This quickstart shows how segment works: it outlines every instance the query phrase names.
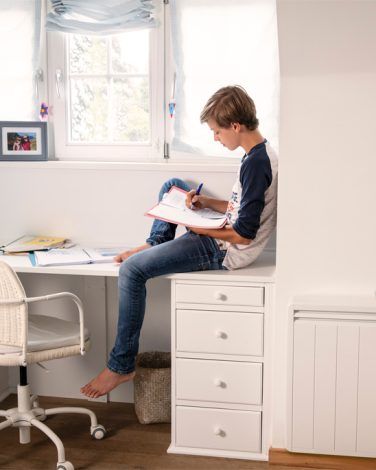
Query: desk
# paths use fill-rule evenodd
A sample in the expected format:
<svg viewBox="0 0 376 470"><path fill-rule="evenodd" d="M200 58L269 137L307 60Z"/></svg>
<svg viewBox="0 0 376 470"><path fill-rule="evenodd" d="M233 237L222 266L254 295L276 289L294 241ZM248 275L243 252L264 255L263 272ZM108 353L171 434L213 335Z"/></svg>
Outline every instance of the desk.
<svg viewBox="0 0 376 470"><path fill-rule="evenodd" d="M170 350L170 329L171 331L172 379L172 442L168 452L266 460L270 441L270 358L274 287L275 261L273 253L264 253L251 267L234 271L208 271L174 274L154 279L148 284L148 309L141 337L140 350ZM27 257L1 256L23 277L22 282L27 284L33 274L39 274L45 283L55 280L51 274L63 277L77 291L77 279L81 279L78 293L84 301L86 322L93 335L93 349L78 366L80 359L74 358L77 362L72 380L74 387L63 391L40 379L42 372L37 371L41 385L36 394L75 397L84 377L90 378L104 366L115 336L117 316L117 286L118 266L112 263L106 264L47 267L32 267ZM110 401L132 401L132 384L124 384L110 394ZM217 373L227 378L223 381L216 378L207 384L206 379ZM219 348L213 339L213 330L216 337L226 339ZM213 423L222 421L225 429L213 429ZM66 375L72 377L72 365ZM208 332L208 338L203 335L204 331Z"/></svg>
<svg viewBox="0 0 376 470"><path fill-rule="evenodd" d="M0 256L0 259L10 264L19 275L28 296L35 296L54 292L69 291L74 293L82 299L84 305L85 323L91 332L92 344L90 351L83 357L69 358L63 361L49 361L44 365L52 371L47 375L39 366L32 365L29 369L29 376L34 392L40 395L73 398L83 398L78 389L105 368L109 353L115 341L118 315L118 294L117 281L119 269L118 265L113 263L46 267L33 267L27 256ZM148 281L148 300L143 330L140 340L140 350L155 350L170 351L170 280L166 278L159 278ZM31 304L29 308L32 313L37 310L41 313L74 320L76 313L74 307L67 301L54 301L37 305ZM133 402L133 384L122 384L107 396L98 399L102 401ZM9 374L11 388L15 389L18 378L16 369L11 368ZM0 385L0 396L3 389L4 379ZM61 379L69 376L69 381Z"/></svg>
<svg viewBox="0 0 376 470"><path fill-rule="evenodd" d="M32 266L28 256L19 256L1 255L0 259L10 265L18 273L53 274L90 276L113 277L118 277L119 267L116 263L103 263L80 265L60 266L42 267ZM269 252L261 255L254 263L251 267L233 271L204 271L193 273L188 273L178 274L179 279L188 279L194 275L207 280L219 279L221 278L242 280L258 282L274 282L275 270L275 253ZM176 274L164 276L167 279L174 279Z"/></svg>
<svg viewBox="0 0 376 470"><path fill-rule="evenodd" d="M91 276L114 277L118 277L119 266L114 263L102 263L78 265L56 266L46 267L32 266L28 256L0 255L0 260L7 263L18 273L54 274L71 275Z"/></svg>

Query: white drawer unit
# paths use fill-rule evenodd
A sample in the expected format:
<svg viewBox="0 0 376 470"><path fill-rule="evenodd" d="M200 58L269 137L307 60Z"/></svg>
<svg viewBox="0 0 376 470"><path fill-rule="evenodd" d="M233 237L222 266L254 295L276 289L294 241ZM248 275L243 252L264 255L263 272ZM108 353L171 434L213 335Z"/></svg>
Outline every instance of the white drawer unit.
<svg viewBox="0 0 376 470"><path fill-rule="evenodd" d="M177 309L176 314L176 350L183 352L192 352L252 356L263 356L263 328L264 314L258 313L222 311L190 310Z"/></svg>
<svg viewBox="0 0 376 470"><path fill-rule="evenodd" d="M177 445L196 448L227 449L232 451L251 452L260 452L261 448L261 413L257 412L238 410L210 409L178 406L176 412L177 422L176 435Z"/></svg>
<svg viewBox="0 0 376 470"><path fill-rule="evenodd" d="M225 403L230 403L262 405L262 363L255 363L224 361L202 360L194 359L176 358L176 398L186 400L205 401Z"/></svg>
<svg viewBox="0 0 376 470"><path fill-rule="evenodd" d="M203 304L211 304L230 305L234 306L239 305L255 306L262 307L264 303L264 287L237 286L221 285L215 284L211 285L189 284L177 284L176 289L176 301L181 302Z"/></svg>
<svg viewBox="0 0 376 470"><path fill-rule="evenodd" d="M234 271L229 273L219 271L177 274L172 276L172 441L168 452L176 453L259 460L267 460L270 441L270 429L268 332L272 308L274 267L268 267Z"/></svg>

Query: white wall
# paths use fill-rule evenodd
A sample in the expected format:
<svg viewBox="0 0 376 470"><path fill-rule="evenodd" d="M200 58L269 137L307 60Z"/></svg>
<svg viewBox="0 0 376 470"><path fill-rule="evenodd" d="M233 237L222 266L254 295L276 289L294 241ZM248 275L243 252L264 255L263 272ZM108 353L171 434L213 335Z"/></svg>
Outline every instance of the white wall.
<svg viewBox="0 0 376 470"><path fill-rule="evenodd" d="M277 304L275 329L276 333L274 371L274 421L273 447L286 447L286 332L288 307L291 297L298 293L319 292L373 293L376 288L376 219L375 215L376 189L375 179L376 169L375 146L376 124L376 63L375 58L376 36L376 2L363 0L278 0L278 18L280 49L281 85L279 201L277 252Z"/></svg>
<svg viewBox="0 0 376 470"><path fill-rule="evenodd" d="M204 181L204 190L216 197L229 198L236 173L233 166L215 168L209 165L176 165L168 163L151 165L113 164L94 164L59 162L42 163L0 163L0 184L1 216L0 241L14 238L26 233L39 233L71 237L78 243L135 246L144 242L150 229L151 219L144 216L144 212L155 204L159 190L163 182L169 178L176 176L186 180L194 187L200 182Z"/></svg>

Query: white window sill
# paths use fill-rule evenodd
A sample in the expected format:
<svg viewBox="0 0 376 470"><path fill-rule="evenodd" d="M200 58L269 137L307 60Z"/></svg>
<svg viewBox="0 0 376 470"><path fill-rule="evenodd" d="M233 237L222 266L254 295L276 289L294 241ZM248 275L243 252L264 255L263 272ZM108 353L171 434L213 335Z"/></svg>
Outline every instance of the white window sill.
<svg viewBox="0 0 376 470"><path fill-rule="evenodd" d="M206 160L202 162L179 162L170 160L155 162L113 162L81 161L66 161L58 160L54 161L30 162L21 161L15 162L0 162L0 168L23 169L60 169L89 170L113 170L142 171L170 171L189 172L198 170L216 173L231 173L236 172L239 166L239 160L233 160L227 163L215 161Z"/></svg>

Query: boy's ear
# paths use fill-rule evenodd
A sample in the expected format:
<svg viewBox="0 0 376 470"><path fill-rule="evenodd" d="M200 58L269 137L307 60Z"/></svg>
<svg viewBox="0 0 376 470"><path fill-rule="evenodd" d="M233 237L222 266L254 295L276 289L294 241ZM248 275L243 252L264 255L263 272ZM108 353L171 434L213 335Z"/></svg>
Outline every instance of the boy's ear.
<svg viewBox="0 0 376 470"><path fill-rule="evenodd" d="M240 132L241 126L239 123L236 122L231 124L232 129L236 132Z"/></svg>

